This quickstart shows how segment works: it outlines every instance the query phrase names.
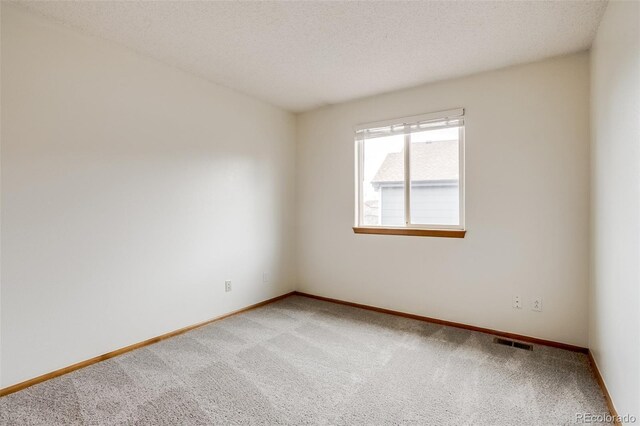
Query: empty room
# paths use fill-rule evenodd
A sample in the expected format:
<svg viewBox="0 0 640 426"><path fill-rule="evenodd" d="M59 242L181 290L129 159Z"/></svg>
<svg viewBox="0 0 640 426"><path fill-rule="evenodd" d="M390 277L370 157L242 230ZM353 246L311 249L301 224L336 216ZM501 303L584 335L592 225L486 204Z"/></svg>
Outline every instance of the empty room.
<svg viewBox="0 0 640 426"><path fill-rule="evenodd" d="M547 1L142 1L0 1L0 425L498 425L640 424L640 0Z"/></svg>

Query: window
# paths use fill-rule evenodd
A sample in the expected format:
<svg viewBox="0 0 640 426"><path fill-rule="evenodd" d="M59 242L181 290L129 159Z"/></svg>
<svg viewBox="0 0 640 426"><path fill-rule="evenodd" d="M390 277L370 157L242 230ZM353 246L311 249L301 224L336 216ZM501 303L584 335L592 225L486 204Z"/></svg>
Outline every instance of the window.
<svg viewBox="0 0 640 426"><path fill-rule="evenodd" d="M459 237L464 237L464 109L452 110L363 125L356 127L356 224L354 231L358 233L367 233Z"/></svg>

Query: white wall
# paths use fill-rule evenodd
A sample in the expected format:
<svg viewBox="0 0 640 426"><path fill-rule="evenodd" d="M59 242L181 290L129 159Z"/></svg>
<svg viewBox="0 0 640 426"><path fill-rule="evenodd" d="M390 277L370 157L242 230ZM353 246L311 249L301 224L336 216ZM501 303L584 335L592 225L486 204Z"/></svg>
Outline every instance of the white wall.
<svg viewBox="0 0 640 426"><path fill-rule="evenodd" d="M285 293L293 289L292 243L295 117L276 108L212 84L119 47L29 15L2 2L2 195L1 330L2 388L103 353ZM233 279L233 292L224 293L224 279ZM270 283L262 283L263 270L271 274Z"/></svg>
<svg viewBox="0 0 640 426"><path fill-rule="evenodd" d="M324 108L298 116L297 199L298 282L300 291L573 344L587 346L587 307L589 220L589 54L585 53L424 86ZM363 123L454 108L466 107L466 219L468 231L466 239L455 239L368 235L353 234L354 164L353 125ZM524 298L525 308L517 311L510 306L513 294ZM543 297L543 313L530 310L533 297Z"/></svg>
<svg viewBox="0 0 640 426"><path fill-rule="evenodd" d="M0 389L2 386L2 319L2 303L1 268L1 257L2 259L1 250L1 236L0 238ZM2 8L0 5L0 118L2 116L1 109L2 111L1 103L2 105L1 98L2 98L1 91L1 85L2 77L1 79L2 72L1 74L2 42ZM1 162L2 132L2 120L0 119L0 237L1 235L1 215L2 211L1 202L1 196L2 178L1 168L2 160Z"/></svg>
<svg viewBox="0 0 640 426"><path fill-rule="evenodd" d="M591 101L592 109L592 262L590 301L589 345L619 414L633 414L640 420L640 150L640 3L612 1L608 5L592 49Z"/></svg>

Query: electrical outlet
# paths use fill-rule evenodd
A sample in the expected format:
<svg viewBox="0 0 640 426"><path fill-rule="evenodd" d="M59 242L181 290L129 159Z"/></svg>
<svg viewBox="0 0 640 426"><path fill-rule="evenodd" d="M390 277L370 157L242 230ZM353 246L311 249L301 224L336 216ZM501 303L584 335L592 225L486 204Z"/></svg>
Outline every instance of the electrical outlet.
<svg viewBox="0 0 640 426"><path fill-rule="evenodd" d="M269 281L269 274L267 272L263 272L263 281L264 283L268 283Z"/></svg>
<svg viewBox="0 0 640 426"><path fill-rule="evenodd" d="M514 296L513 299L513 305L512 303L513 308L520 309L522 308L522 304L520 296Z"/></svg>
<svg viewBox="0 0 640 426"><path fill-rule="evenodd" d="M232 285L231 280L226 280L225 283L225 292L231 292L232 290Z"/></svg>
<svg viewBox="0 0 640 426"><path fill-rule="evenodd" d="M535 298L532 303L532 310L535 311L541 312L542 310L542 300L539 296L538 298Z"/></svg>

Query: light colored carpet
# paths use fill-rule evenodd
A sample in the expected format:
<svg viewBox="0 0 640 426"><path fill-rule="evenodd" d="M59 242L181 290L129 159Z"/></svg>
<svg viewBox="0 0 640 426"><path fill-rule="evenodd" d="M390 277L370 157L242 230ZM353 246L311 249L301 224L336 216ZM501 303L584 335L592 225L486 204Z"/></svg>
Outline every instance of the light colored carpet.
<svg viewBox="0 0 640 426"><path fill-rule="evenodd" d="M266 306L222 320L190 332L62 376L0 399L0 425L140 424L155 425L253 424L271 425L330 424L392 425L399 424L432 425L555 425L576 423L576 413L606 414L607 410L603 396L591 373L586 355L540 346L528 351L494 344L490 335L426 323L296 296Z"/></svg>

